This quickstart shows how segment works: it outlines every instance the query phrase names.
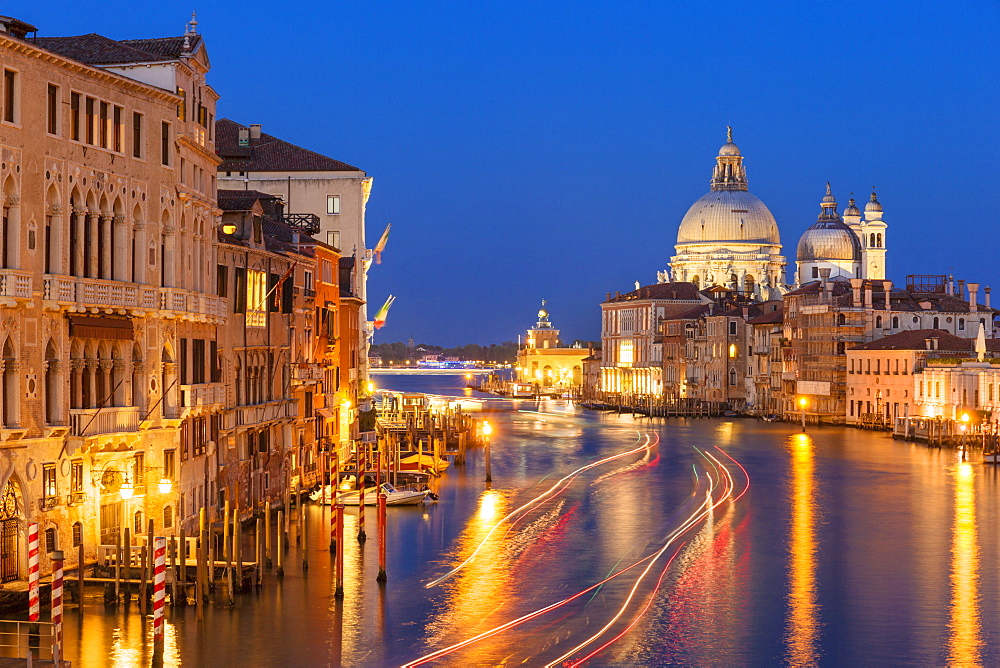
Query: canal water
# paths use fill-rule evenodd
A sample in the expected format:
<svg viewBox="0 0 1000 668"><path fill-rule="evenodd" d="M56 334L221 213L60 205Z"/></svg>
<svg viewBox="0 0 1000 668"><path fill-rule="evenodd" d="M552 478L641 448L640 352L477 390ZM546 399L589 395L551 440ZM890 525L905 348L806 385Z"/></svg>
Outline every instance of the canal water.
<svg viewBox="0 0 1000 668"><path fill-rule="evenodd" d="M440 499L421 508L388 508L388 582L379 585L373 511L368 512L368 542L346 541L344 599L334 598L327 510L308 507L308 570L302 571L303 551L294 543L287 553L284 579L268 573L262 590L238 597L233 608L223 605L221 592L200 623L190 609L168 609L165 665L230 666L543 665L585 659L587 665L745 665L1000 664L999 473L976 459L963 463L956 452L896 441L877 433L824 426L799 435L796 425L741 419L660 420L583 411L562 402L524 403L493 401L492 485L485 484L483 452L472 450L464 467L452 466L435 485ZM78 666L129 666L150 664L151 624L139 616L137 606L109 611L95 601L67 614L67 657ZM462 376L378 376L384 387L469 396ZM347 536L357 535L356 509L347 511Z"/></svg>

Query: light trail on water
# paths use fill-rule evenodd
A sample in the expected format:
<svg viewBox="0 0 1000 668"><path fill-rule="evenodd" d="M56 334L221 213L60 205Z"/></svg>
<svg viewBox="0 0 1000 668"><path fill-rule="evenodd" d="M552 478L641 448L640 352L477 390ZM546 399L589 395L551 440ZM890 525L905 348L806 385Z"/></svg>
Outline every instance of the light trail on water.
<svg viewBox="0 0 1000 668"><path fill-rule="evenodd" d="M736 460L720 449L723 454L741 469L746 477L746 486L734 499L735 480L728 468L715 456L696 449L700 455L710 462L711 468L705 467L708 484L704 501L677 527L666 536L665 543L660 549L613 573L604 579L568 597L454 644L426 655L404 665L404 668L421 665L435 660L478 642L512 629L568 604L586 594L596 590L616 578L644 564L647 566L633 585L625 601L610 621L588 639L554 661L547 664L548 668L555 666L595 642L623 616L645 577L659 559L683 534L709 516L715 509L728 500L733 502L743 496L749 488L750 481L745 469ZM580 665L624 637L640 620L651 606L669 568L683 547L683 542L664 566L645 603L626 627L620 632L584 657L568 663L568 665ZM723 490L717 500L713 498L717 483L710 474L713 468Z"/></svg>
<svg viewBox="0 0 1000 668"><path fill-rule="evenodd" d="M439 577L425 584L425 588L430 588L439 584L454 575L474 560L495 531L502 525L560 492L574 479L585 471L610 462L639 453L652 447L658 442L658 435L654 443L650 434L645 434L645 444L619 454L609 456L578 468L557 481L549 489L512 511L493 526L487 533L472 554L455 567Z"/></svg>

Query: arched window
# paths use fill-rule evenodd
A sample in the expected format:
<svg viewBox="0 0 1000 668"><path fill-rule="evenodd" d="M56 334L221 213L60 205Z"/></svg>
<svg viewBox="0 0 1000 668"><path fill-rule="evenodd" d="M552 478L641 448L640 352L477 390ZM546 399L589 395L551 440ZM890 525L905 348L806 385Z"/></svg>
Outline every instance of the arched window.
<svg viewBox="0 0 1000 668"><path fill-rule="evenodd" d="M876 315L875 327L878 328L882 328L883 320L882 316L881 315L877 316Z"/></svg>
<svg viewBox="0 0 1000 668"><path fill-rule="evenodd" d="M838 326L842 326L846 324L846 318L845 314L841 313L840 312L837 316L837 324Z"/></svg>
<svg viewBox="0 0 1000 668"><path fill-rule="evenodd" d="M892 319L892 328L896 330L899 326L899 320L898 316L894 316Z"/></svg>
<svg viewBox="0 0 1000 668"><path fill-rule="evenodd" d="M18 366L11 341L8 337L4 343L2 350L3 371L2 382L2 421L3 426L7 428L16 428L18 424L18 381L17 370Z"/></svg>
<svg viewBox="0 0 1000 668"><path fill-rule="evenodd" d="M46 423L51 425L60 423L60 403L59 399L61 383L59 381L59 361L54 341L50 339L45 349L44 380L44 389L45 403L44 407Z"/></svg>
<svg viewBox="0 0 1000 668"><path fill-rule="evenodd" d="M737 383L737 373L735 368L731 368L729 372L729 385L734 387Z"/></svg>
<svg viewBox="0 0 1000 668"><path fill-rule="evenodd" d="M876 236L874 232L870 234L869 242L869 246L871 247L875 247L876 240Z"/></svg>
<svg viewBox="0 0 1000 668"><path fill-rule="evenodd" d="M882 235L883 234L879 233L876 236L876 246L880 248L882 247Z"/></svg>
<svg viewBox="0 0 1000 668"><path fill-rule="evenodd" d="M173 511L172 506L167 505L163 509L163 529L169 529L173 528Z"/></svg>
<svg viewBox="0 0 1000 668"><path fill-rule="evenodd" d="M139 536L143 535L145 532L143 525L143 515L141 510L135 512L134 517L134 535Z"/></svg>
<svg viewBox="0 0 1000 668"><path fill-rule="evenodd" d="M73 547L79 547L83 542L83 527L82 522L77 521L72 526L72 539Z"/></svg>
<svg viewBox="0 0 1000 668"><path fill-rule="evenodd" d="M934 317L933 320L933 329L938 329L940 328L939 319L938 317Z"/></svg>

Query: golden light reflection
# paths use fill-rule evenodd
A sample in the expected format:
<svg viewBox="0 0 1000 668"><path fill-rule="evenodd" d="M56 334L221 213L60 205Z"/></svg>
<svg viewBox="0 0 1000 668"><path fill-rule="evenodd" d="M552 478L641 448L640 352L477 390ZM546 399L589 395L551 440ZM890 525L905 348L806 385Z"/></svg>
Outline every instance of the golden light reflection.
<svg viewBox="0 0 1000 668"><path fill-rule="evenodd" d="M951 593L948 651L950 665L979 665L981 660L980 652L982 644L979 604L979 555L976 516L975 474L971 464L964 462L958 464L953 472L955 483L955 514L952 538Z"/></svg>
<svg viewBox="0 0 1000 668"><path fill-rule="evenodd" d="M791 437L790 444L792 470L790 555L788 632L786 636L787 662L792 665L812 665L818 662L817 646L818 636L818 609L816 585L816 551L814 483L814 450L812 440L808 434L800 433Z"/></svg>
<svg viewBox="0 0 1000 668"><path fill-rule="evenodd" d="M499 495L494 490L486 490L482 495L477 513L477 519L483 522L493 522L497 517L498 506L500 499Z"/></svg>

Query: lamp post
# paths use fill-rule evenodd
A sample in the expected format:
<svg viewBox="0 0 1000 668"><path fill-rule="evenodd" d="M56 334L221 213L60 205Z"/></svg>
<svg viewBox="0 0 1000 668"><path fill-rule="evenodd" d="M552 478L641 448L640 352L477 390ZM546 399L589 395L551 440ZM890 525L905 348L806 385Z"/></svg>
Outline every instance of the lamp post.
<svg viewBox="0 0 1000 668"><path fill-rule="evenodd" d="M966 462L966 451L968 427L971 417L968 412L963 412L960 418L961 422L962 440L961 447L962 455L961 460Z"/></svg>
<svg viewBox="0 0 1000 668"><path fill-rule="evenodd" d="M488 421L484 421L482 428L482 433L485 440L485 460L486 474L485 481L489 483L492 480L491 475L491 455L490 438L492 431L492 427Z"/></svg>
<svg viewBox="0 0 1000 668"><path fill-rule="evenodd" d="M801 429L802 433L806 433L806 408L808 405L808 399L805 397L799 397L798 403L800 408L801 416Z"/></svg>

